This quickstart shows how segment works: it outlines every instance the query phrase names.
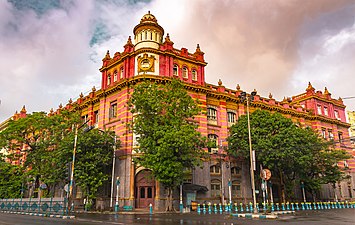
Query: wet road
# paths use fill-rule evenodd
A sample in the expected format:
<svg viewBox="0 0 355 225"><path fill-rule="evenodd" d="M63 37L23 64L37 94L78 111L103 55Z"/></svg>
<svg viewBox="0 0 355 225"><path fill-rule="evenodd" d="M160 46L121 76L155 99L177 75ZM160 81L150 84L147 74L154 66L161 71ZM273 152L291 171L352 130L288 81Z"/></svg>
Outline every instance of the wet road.
<svg viewBox="0 0 355 225"><path fill-rule="evenodd" d="M33 216L20 215L0 213L0 225L43 225L48 224L59 225L85 225L108 224L114 224L123 225L127 224L134 225L144 224L165 225L239 225L249 224L247 225L273 224L308 225L355 225L355 209L335 209L331 210L311 211L300 211L292 215L283 215L275 220L256 219L236 218L232 218L228 215L214 214L199 215L195 214L157 214L151 215L147 214L133 215L121 215L93 214L78 214L75 219L46 218Z"/></svg>

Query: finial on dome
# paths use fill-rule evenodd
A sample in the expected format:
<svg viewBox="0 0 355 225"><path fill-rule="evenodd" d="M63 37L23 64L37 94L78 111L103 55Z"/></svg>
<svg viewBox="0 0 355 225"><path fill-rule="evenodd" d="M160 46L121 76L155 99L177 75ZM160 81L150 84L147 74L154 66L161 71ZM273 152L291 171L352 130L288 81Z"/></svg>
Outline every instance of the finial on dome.
<svg viewBox="0 0 355 225"><path fill-rule="evenodd" d="M50 110L50 113L51 115L54 111L52 107Z"/></svg>
<svg viewBox="0 0 355 225"><path fill-rule="evenodd" d="M63 106L62 103L60 103L59 108L60 109L62 109Z"/></svg>
<svg viewBox="0 0 355 225"><path fill-rule="evenodd" d="M93 86L92 91L93 92L97 91L96 90L95 86Z"/></svg>
<svg viewBox="0 0 355 225"><path fill-rule="evenodd" d="M329 95L330 94L327 88L328 87L325 87L324 94L325 95Z"/></svg>
<svg viewBox="0 0 355 225"><path fill-rule="evenodd" d="M68 102L69 104L73 104L71 103L73 102L71 98L70 98Z"/></svg>
<svg viewBox="0 0 355 225"><path fill-rule="evenodd" d="M81 98L85 97L84 96L82 92L81 93L79 96Z"/></svg>
<svg viewBox="0 0 355 225"><path fill-rule="evenodd" d="M241 85L237 84L236 88L239 92L240 88L240 86Z"/></svg>
<svg viewBox="0 0 355 225"><path fill-rule="evenodd" d="M269 99L272 99L273 97L272 93L269 93Z"/></svg>
<svg viewBox="0 0 355 225"><path fill-rule="evenodd" d="M221 79L219 79L218 84L220 86L222 86L222 82Z"/></svg>

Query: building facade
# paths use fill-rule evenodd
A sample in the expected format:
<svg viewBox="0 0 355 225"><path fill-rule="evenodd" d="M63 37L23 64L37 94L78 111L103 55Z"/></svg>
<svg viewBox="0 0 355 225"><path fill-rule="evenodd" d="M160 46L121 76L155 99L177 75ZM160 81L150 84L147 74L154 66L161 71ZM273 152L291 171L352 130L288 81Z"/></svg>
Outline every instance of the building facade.
<svg viewBox="0 0 355 225"><path fill-rule="evenodd" d="M108 51L103 59L101 70L101 88L97 91L95 86L87 96L82 95L75 101L70 100L66 106L60 105L58 111L62 108L74 108L81 111L83 120L89 120L90 124L100 129L115 131L121 142L121 147L115 151L116 158L115 177L120 177L120 184L118 188L119 205L131 206L135 208L146 208L151 202L156 210L164 208L166 196L165 189L155 180L149 176L150 171L137 165L133 161L138 147L137 136L126 126L133 120L127 104L135 86L146 79L159 83L163 83L173 78L177 78L183 81L186 88L191 96L199 101L204 113L195 118L199 125L199 131L205 136L215 141L216 146L208 149L212 159L204 162L203 168L196 168L190 171L186 171L186 177L184 189L184 200L187 205L192 201L202 202L225 203L231 197L234 202L250 202L252 198L250 184L249 163L229 158L224 151L228 145L226 140L229 135L229 128L238 120L239 116L246 114L246 103L240 101L239 96L243 91L238 84L235 89L226 88L220 79L217 85L205 83L205 68L207 64L204 59L204 54L198 44L194 52L189 52L187 48L176 49L168 34L164 35L164 30L158 23L156 18L148 12L133 29L134 38L129 37L121 52L117 52L111 55ZM267 110L273 112L278 112L305 126L310 126L326 139L333 139L338 147L352 153L349 138L349 125L346 121L345 106L342 99L333 99L326 87L323 91L318 91L309 83L304 93L279 101L275 100L271 94L267 97L263 97L257 94L250 106L251 112L257 109ZM336 194L338 199L351 199L355 194L355 161L353 158L342 164L349 167L350 180L340 182L335 192L325 186L326 191L322 191L320 198L326 200L333 200ZM279 197L278 190L276 183L273 191L276 202ZM229 197L229 185L233 195ZM117 194L115 189L113 197ZM52 109L50 113L55 113Z"/></svg>

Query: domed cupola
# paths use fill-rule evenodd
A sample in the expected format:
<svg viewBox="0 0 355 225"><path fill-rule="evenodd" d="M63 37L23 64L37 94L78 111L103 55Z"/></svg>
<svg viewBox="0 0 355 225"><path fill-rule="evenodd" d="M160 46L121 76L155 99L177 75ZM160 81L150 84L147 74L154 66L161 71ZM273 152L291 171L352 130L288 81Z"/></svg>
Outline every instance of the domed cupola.
<svg viewBox="0 0 355 225"><path fill-rule="evenodd" d="M139 24L135 26L133 31L134 35L134 38L135 50L146 47L148 48L152 48L159 49L159 45L161 44L163 40L164 30L157 22L157 20L154 15L150 14L149 10L147 15L146 13L142 18Z"/></svg>

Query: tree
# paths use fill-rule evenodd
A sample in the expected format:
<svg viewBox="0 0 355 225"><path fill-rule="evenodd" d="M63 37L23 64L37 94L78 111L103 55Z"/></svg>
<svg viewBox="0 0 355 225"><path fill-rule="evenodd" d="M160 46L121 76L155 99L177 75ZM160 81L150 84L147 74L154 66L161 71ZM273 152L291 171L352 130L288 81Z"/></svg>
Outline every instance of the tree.
<svg viewBox="0 0 355 225"><path fill-rule="evenodd" d="M97 129L93 129L86 132L84 130L80 130L78 134L78 139L76 152L74 176L76 185L80 187L87 198L91 202L96 196L100 187L108 180L112 167L112 160L114 145L119 146L121 142L115 141L114 132L106 131L102 131ZM71 155L74 144L74 137L72 133L64 139L60 147L61 151L65 151L67 149L71 149Z"/></svg>
<svg viewBox="0 0 355 225"><path fill-rule="evenodd" d="M336 163L348 156L345 151L334 149L331 144L322 138L310 128L304 128L278 113L271 113L267 111L257 110L250 115L251 134L253 151L255 149L256 160L257 164L269 168L275 176L279 178L281 186L281 197L284 202L286 198L286 193L288 199L292 198L294 186L300 181L307 183L309 190L319 190L321 184L334 180L340 180L343 173ZM244 158L250 160L249 153L249 149L247 120L247 116L241 116L235 125L231 127L231 135L228 139L229 143L229 148L228 152L234 156Z"/></svg>
<svg viewBox="0 0 355 225"><path fill-rule="evenodd" d="M23 165L26 176L34 178L37 185L41 182L46 183L53 195L54 187L59 182L64 179L63 166L67 160L62 157L68 157L68 151L64 152L58 152L58 145L66 135L72 132L71 125L80 121L80 117L78 113L62 110L60 114L48 116L45 112L35 112L17 120L10 121L6 129L0 133L0 142L4 148L8 149L11 154L6 156L14 160L20 159L25 155L26 160Z"/></svg>
<svg viewBox="0 0 355 225"><path fill-rule="evenodd" d="M169 211L173 210L172 203L173 189L183 182L184 168L191 168L200 165L202 159L205 155L203 149L207 140L197 130L198 126L194 121L194 117L201 113L201 109L188 93L180 81L174 79L163 84L158 84L147 81L137 85L133 93L129 102L130 109L134 116L134 120L132 126L133 132L139 136L139 150L140 156L134 160L140 165L151 170L154 177L167 188L167 192L166 210Z"/></svg>
<svg viewBox="0 0 355 225"><path fill-rule="evenodd" d="M23 190L23 172L21 167L16 165L10 165L12 164L5 162L0 156L0 199L7 198L20 198Z"/></svg>

